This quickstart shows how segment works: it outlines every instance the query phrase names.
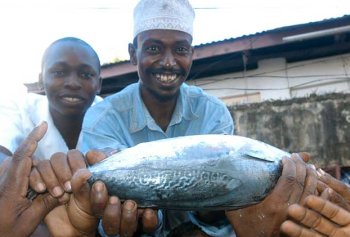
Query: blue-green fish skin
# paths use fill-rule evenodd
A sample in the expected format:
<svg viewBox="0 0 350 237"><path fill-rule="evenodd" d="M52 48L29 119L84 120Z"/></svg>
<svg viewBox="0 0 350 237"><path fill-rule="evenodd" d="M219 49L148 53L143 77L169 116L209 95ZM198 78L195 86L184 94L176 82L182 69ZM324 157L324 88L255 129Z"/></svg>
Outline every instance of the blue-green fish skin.
<svg viewBox="0 0 350 237"><path fill-rule="evenodd" d="M281 174L282 167L281 160L283 156L291 157L289 153L259 141L245 137L229 135L216 135L197 135L172 138L142 143L117 153L88 168L93 175L89 180L90 185L99 179L106 184L109 194L118 196L122 200L130 199L136 201L139 207L148 207L185 210L212 210L235 209L254 204L262 200L272 190Z"/></svg>

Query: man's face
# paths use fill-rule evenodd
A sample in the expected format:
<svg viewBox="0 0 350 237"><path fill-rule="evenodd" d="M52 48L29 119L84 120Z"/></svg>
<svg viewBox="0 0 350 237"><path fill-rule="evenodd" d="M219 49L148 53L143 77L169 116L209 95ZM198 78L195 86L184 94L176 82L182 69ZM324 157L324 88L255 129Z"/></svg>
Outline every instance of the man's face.
<svg viewBox="0 0 350 237"><path fill-rule="evenodd" d="M50 48L44 59L41 77L49 103L50 111L52 113L57 113L64 116L70 116L83 115L92 103L96 94L100 88L100 67L99 62L95 55L90 48L77 42L66 41L57 43Z"/></svg>
<svg viewBox="0 0 350 237"><path fill-rule="evenodd" d="M130 46L129 49L131 60L138 68L138 72L141 82L141 91L143 97L150 96L158 100L162 101L176 98L181 85L186 79L189 73L192 63L193 49L191 45L192 39L190 35L183 32L171 30L150 30L140 33L137 37L137 48Z"/></svg>

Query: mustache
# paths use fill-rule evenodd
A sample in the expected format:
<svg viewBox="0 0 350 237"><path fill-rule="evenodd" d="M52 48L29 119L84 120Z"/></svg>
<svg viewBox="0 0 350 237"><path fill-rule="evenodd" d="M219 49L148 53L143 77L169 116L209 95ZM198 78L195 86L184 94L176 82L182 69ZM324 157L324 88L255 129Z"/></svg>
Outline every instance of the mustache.
<svg viewBox="0 0 350 237"><path fill-rule="evenodd" d="M185 75L186 71L180 68L174 68L176 67L169 69L170 68L161 67L157 67L155 68L150 68L146 70L146 72L156 74L176 74Z"/></svg>

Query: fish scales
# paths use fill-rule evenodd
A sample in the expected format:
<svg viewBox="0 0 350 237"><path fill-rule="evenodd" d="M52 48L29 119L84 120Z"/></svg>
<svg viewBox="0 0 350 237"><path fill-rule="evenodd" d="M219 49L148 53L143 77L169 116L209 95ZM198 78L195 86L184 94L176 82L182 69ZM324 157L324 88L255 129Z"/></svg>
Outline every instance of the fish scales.
<svg viewBox="0 0 350 237"><path fill-rule="evenodd" d="M106 184L109 194L118 196L122 200L132 199L136 201L139 207L149 207L184 210L212 210L235 209L260 202L275 185L281 173L281 160L284 155L290 157L289 153L262 142L242 136L226 135L216 135L196 135L172 138L142 143L117 153L88 168L93 175L89 180L90 185L100 179Z"/></svg>

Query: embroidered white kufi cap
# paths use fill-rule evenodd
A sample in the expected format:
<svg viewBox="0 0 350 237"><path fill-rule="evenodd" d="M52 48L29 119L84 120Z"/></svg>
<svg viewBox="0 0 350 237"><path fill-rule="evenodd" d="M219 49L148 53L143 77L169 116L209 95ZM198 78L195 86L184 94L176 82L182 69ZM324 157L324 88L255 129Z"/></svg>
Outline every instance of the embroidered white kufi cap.
<svg viewBox="0 0 350 237"><path fill-rule="evenodd" d="M181 31L193 35L193 23L195 15L194 10L188 0L140 0L136 6L134 10L134 37L141 32L149 30L159 29L172 30L176 30Z"/></svg>

